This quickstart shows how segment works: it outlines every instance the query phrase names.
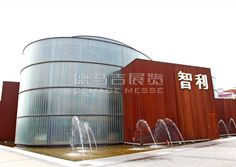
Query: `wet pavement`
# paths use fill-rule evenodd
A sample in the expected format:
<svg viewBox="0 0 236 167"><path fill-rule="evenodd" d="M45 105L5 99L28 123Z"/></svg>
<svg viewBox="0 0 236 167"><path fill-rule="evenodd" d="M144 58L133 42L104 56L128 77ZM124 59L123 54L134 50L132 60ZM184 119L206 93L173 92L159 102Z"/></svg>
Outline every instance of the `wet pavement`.
<svg viewBox="0 0 236 167"><path fill-rule="evenodd" d="M24 146L18 147L16 148L32 152L46 155L62 159L74 161L88 160L93 159L102 158L121 155L125 155L140 152L155 150L158 148L164 148L169 147L165 145L151 146L143 146L141 147L132 145L124 144L118 144L114 145L100 145L96 148L97 147L91 147L91 149L88 145L86 148L85 146L83 151L81 147L71 147L67 146L55 147L28 147Z"/></svg>
<svg viewBox="0 0 236 167"><path fill-rule="evenodd" d="M0 146L0 167L48 167L65 166L69 167L80 166L113 166L117 167L136 166L134 167L143 166L149 166L156 165L154 166L186 167L213 166L215 167L236 166L236 137L230 137L228 138L221 139L205 142L201 142L182 146L156 150L132 154L116 156L115 157L103 158L93 160L89 160L74 162L51 157L30 152L24 150L20 150L16 148L12 148L4 146Z"/></svg>

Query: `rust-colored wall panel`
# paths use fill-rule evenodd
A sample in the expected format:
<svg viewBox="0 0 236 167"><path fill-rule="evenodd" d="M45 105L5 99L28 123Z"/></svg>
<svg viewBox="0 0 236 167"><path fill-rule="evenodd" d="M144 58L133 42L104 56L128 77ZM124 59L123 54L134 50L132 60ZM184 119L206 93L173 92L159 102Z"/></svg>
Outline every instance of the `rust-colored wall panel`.
<svg viewBox="0 0 236 167"><path fill-rule="evenodd" d="M17 82L3 82L2 96L0 106L0 141L14 141L15 137L16 120L17 110L18 99L19 87L19 83Z"/></svg>
<svg viewBox="0 0 236 167"><path fill-rule="evenodd" d="M209 129L212 129L210 130L209 131L209 138L212 139L217 139L219 137L218 126L217 127L218 123L217 114L215 113L208 113L208 119L209 125Z"/></svg>
<svg viewBox="0 0 236 167"><path fill-rule="evenodd" d="M224 123L227 129L229 134L235 134L236 132L236 128L232 120L235 122L236 120L236 100L230 99L215 99L216 110L217 112L218 117L218 121L222 120ZM218 127L221 134L226 134L225 128L223 127L222 122L218 122ZM231 119L231 124L230 122ZM221 129L222 128L224 129Z"/></svg>
<svg viewBox="0 0 236 167"><path fill-rule="evenodd" d="M213 90L210 69L206 68L197 67L159 62L136 59L122 70L122 73L125 74L125 84L123 87L123 92L124 128L124 134L125 142L134 142L133 137L135 134L136 128L135 126L137 121L141 119L146 120L152 131L154 133L156 121L159 119L169 118L174 121L182 133L184 140L194 140L201 139L218 138L218 133L214 131L217 126L217 120ZM181 89L178 74L179 71L192 74L192 81L190 82L191 90L187 89ZM199 89L197 84L195 86L195 75L199 74L207 75L208 83L208 89ZM163 75L163 81L162 85L151 85L147 82L150 79L149 74L155 74L153 73ZM130 83L130 74L143 74L144 81L143 84L139 84L135 85ZM126 91L127 89L132 90L137 89L142 90L146 89L149 90L154 87L158 90L163 90L158 93L154 93L142 91L138 93L134 91L131 93Z"/></svg>

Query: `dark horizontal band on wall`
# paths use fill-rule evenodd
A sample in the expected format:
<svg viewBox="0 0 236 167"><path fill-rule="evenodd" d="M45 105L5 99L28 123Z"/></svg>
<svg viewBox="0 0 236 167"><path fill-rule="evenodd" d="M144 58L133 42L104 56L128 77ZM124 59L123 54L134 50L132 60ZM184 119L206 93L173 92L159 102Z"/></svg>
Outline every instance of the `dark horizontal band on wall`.
<svg viewBox="0 0 236 167"><path fill-rule="evenodd" d="M77 89L75 88L80 89L93 89L102 90L113 91L116 93L122 93L120 92L114 91L115 90L119 90L119 88L109 88L93 87L79 87L63 86L57 86L55 87L45 87L35 88L24 90L19 92L19 94L30 91L38 90L47 89L64 89L64 88L68 89L66 88L71 89L75 89L73 88ZM120 89L121 91L121 88Z"/></svg>
<svg viewBox="0 0 236 167"><path fill-rule="evenodd" d="M44 114L46 115L35 115L21 116L17 117L17 119L20 118L27 118L32 117L30 118L35 117L71 117L76 116L80 117L89 116L101 116L116 117L123 117L123 115L121 114L110 114L112 115L106 114L98 114L100 115L96 114L66 114L58 115L56 114L52 115L48 115Z"/></svg>
<svg viewBox="0 0 236 167"><path fill-rule="evenodd" d="M24 67L20 72L20 73L24 72L22 71L29 67L42 64L53 63L78 63L93 64L101 65L110 66L122 68L122 66L112 64L104 63L94 62L82 61L62 60L57 60L55 61L47 61L35 63L29 65Z"/></svg>

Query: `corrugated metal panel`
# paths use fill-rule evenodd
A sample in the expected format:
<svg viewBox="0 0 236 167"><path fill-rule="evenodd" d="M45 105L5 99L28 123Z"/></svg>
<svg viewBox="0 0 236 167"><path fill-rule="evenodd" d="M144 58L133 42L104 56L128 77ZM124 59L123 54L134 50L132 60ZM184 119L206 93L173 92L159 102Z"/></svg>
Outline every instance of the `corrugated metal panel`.
<svg viewBox="0 0 236 167"><path fill-rule="evenodd" d="M136 122L141 119L146 120L153 133L155 133L155 125L157 120L167 118L171 119L177 126L180 130L185 140L192 140L212 138L218 136L217 134L212 135L210 131L218 125L208 125L212 123L216 124L215 116L211 116L209 121L209 113L215 114L214 98L210 69L206 68L197 67L150 61L137 59L123 69L123 72L126 76L126 83L123 88L124 108L124 131L125 142L135 142L133 139L136 129ZM191 89L181 89L178 74L179 71L192 74ZM195 76L199 74L207 75L208 83L208 90L201 89L196 85ZM135 85L129 84L131 73L143 73L144 77L144 85ZM148 82L148 75L153 73L163 75L163 85L150 85ZM150 90L151 88L162 89L163 93L152 93L150 92L134 93L127 92L127 90L136 89L146 89ZM151 142L150 138L149 142Z"/></svg>
<svg viewBox="0 0 236 167"><path fill-rule="evenodd" d="M227 135L227 130L228 132L230 134L235 134L236 132L236 123L235 125L236 117L236 100L228 99L215 99L216 109L217 109L218 121L218 125L219 133L222 135ZM225 129L226 127L227 129L226 131ZM226 125L223 125L224 124Z"/></svg>
<svg viewBox="0 0 236 167"><path fill-rule="evenodd" d="M18 97L19 87L19 83L17 82L3 82L2 97L0 105L0 141L14 141L15 135L16 118L17 110Z"/></svg>

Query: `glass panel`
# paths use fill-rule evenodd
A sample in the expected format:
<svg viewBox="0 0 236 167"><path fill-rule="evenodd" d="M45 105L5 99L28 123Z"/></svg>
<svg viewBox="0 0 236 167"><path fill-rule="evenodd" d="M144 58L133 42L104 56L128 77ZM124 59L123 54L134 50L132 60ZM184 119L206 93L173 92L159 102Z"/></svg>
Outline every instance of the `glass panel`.
<svg viewBox="0 0 236 167"><path fill-rule="evenodd" d="M40 62L51 61L61 60L84 61L102 63L112 64L122 66L126 65L136 58L148 59L147 57L140 53L128 47L111 43L100 41L93 40L89 39L64 38L56 38L54 39L47 39L35 42L26 47L24 51L24 55L26 59L25 66L36 63Z"/></svg>
<svg viewBox="0 0 236 167"><path fill-rule="evenodd" d="M43 89L35 90L24 92L19 95L18 117L34 115L72 115L76 114L85 115L122 115L121 97L122 95L121 93L113 92L101 89L64 88L56 88L54 89Z"/></svg>
<svg viewBox="0 0 236 167"><path fill-rule="evenodd" d="M67 87L89 87L102 88L106 88L108 81L107 76L112 73L120 70L120 67L109 66L96 64L80 63L48 63L42 64L32 66L24 70L21 75L21 86L20 91L24 91L30 89L45 87L58 87L62 86Z"/></svg>
<svg viewBox="0 0 236 167"><path fill-rule="evenodd" d="M16 143L20 144L33 145L67 145L71 144L72 116L55 116L51 117L26 117L17 119L17 124ZM91 128L94 134L95 138L97 144L112 143L120 143L123 141L122 130L122 116L80 116L79 119L83 121L88 122L89 127ZM85 141L86 144L89 141Z"/></svg>

